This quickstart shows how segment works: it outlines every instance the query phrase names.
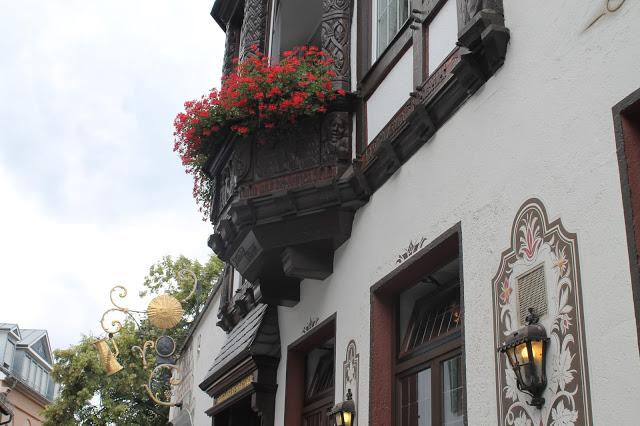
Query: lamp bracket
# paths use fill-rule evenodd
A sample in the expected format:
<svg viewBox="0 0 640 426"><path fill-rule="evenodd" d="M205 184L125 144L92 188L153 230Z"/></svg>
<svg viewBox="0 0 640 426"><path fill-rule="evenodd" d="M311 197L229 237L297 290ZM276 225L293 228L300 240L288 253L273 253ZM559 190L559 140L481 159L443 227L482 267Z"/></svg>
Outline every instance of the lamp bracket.
<svg viewBox="0 0 640 426"><path fill-rule="evenodd" d="M534 312L534 308L530 307L528 309L528 313L525 318L525 323L526 325L530 325L537 324L539 321L539 316Z"/></svg>

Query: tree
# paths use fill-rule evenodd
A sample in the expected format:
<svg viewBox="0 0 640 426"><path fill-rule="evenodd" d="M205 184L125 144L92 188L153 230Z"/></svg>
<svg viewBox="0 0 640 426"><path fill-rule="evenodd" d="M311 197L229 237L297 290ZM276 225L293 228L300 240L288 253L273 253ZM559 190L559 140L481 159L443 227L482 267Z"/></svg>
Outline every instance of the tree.
<svg viewBox="0 0 640 426"><path fill-rule="evenodd" d="M168 420L168 409L155 404L149 397L143 387L148 380L150 371L155 364L154 351L147 351L149 370L143 368L139 352L131 351L132 346L142 346L145 340L154 340L163 332L151 326L146 320L137 325L133 320L127 320L121 330L112 338L120 350L118 360L124 369L107 378L93 344L98 339L90 336L83 336L79 343L68 348L54 352L55 360L52 376L60 386L60 396L44 410L45 426L95 425L100 426L120 425L143 426L165 425ZM200 312L219 276L222 268L222 262L212 255L205 264L180 256L176 259L166 256L151 267L143 284L145 289L140 295L168 293L181 300L190 293L193 282L188 276L173 280L181 269L191 269L198 279L199 290L192 299L183 303L185 314L180 324L175 328L164 332L174 338L179 348L184 337L195 316ZM162 389L154 385L154 390Z"/></svg>

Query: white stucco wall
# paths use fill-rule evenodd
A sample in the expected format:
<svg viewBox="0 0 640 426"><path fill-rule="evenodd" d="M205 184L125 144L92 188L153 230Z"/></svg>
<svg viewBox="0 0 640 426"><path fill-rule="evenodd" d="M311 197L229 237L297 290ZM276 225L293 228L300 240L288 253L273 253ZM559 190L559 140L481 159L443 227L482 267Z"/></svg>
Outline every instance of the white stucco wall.
<svg viewBox="0 0 640 426"><path fill-rule="evenodd" d="M213 400L204 391L200 390L199 385L204 379L226 339L226 333L216 325L220 299L220 291L218 291L209 305L201 321L195 329L187 347L178 364L188 376L186 383L191 389L191 397L185 397L185 409L190 409L195 426L202 426L211 425L211 419L204 412L212 406ZM177 408L171 408L169 420L174 419L181 414L181 410Z"/></svg>
<svg viewBox="0 0 640 426"><path fill-rule="evenodd" d="M359 426L368 424L370 286L395 268L396 257L411 241L423 236L430 242L460 221L462 225L465 315L467 410L469 425L495 425L497 421L492 322L491 280L499 264L501 251L508 248L510 228L519 206L530 197L541 198L552 220L560 216L567 229L578 234L593 417L594 425L637 425L640 370L616 152L611 107L640 86L640 2L628 1L617 13L607 15L587 32L581 32L600 4L569 0L563 2L505 1L505 17L512 36L505 64L421 149L357 212L351 238L335 253L334 274L323 282L307 280L301 284L301 302L293 308L279 308L283 353L279 368L276 424L282 426L285 396L287 345L302 335L302 328L312 316L322 320L337 311L336 362L336 395L342 397L342 362L348 341L355 338L360 356ZM396 90L405 90L401 80Z"/></svg>
<svg viewBox="0 0 640 426"><path fill-rule="evenodd" d="M449 54L457 41L458 28L457 27L457 13L456 0L448 0L442 7L442 8L429 24L428 29L428 41L429 45L428 54L428 69L429 75L433 73Z"/></svg>
<svg viewBox="0 0 640 426"><path fill-rule="evenodd" d="M406 101L411 93L413 84L412 73L413 61L412 63L413 51L410 47L403 55L387 76L376 89L366 102L367 116L367 131L368 143L372 141L376 136Z"/></svg>

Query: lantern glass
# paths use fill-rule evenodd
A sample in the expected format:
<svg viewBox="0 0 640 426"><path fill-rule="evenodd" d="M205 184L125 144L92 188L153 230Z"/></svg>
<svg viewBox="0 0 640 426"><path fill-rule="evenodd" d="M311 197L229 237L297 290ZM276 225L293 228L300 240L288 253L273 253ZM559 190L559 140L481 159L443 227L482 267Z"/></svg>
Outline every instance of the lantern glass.
<svg viewBox="0 0 640 426"><path fill-rule="evenodd" d="M517 365L521 366L529 363L529 358L530 360L529 353L527 343L528 342L525 342L520 344L515 347L515 354L517 361Z"/></svg>
<svg viewBox="0 0 640 426"><path fill-rule="evenodd" d="M335 412L335 417L336 425L339 426L343 426L342 412L337 412L336 414Z"/></svg>
<svg viewBox="0 0 640 426"><path fill-rule="evenodd" d="M512 347L505 350L507 357L507 358L512 368L516 368L518 364L515 354L515 347Z"/></svg>
<svg viewBox="0 0 640 426"><path fill-rule="evenodd" d="M531 405L541 408L544 403L544 399L542 396L547 384L545 364L545 353L548 340L545 328L538 323L538 319L531 308L527 317L527 324L516 332L514 332L498 351L505 353L508 360L516 376L518 388L522 391L529 393L532 397Z"/></svg>
<svg viewBox="0 0 640 426"><path fill-rule="evenodd" d="M351 426L352 424L352 413L349 411L344 411L343 414L343 425L346 426Z"/></svg>

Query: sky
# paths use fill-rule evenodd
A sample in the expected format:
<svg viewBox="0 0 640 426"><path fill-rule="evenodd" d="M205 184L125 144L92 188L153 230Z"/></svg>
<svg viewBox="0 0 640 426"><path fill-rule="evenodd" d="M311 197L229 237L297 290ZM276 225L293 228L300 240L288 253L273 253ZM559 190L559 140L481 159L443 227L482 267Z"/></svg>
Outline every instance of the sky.
<svg viewBox="0 0 640 426"><path fill-rule="evenodd" d="M203 221L191 196L192 179L185 174L173 150L172 122L186 100L197 98L219 83L225 36L209 14L214 0L19 0L0 0L0 322L18 323L21 328L47 328L54 349L75 343L85 334L102 332L97 322L109 305L109 289L118 283L130 288L130 308L145 308L136 296L149 267L164 256L182 254L205 261L211 252L206 243L212 225Z"/></svg>

